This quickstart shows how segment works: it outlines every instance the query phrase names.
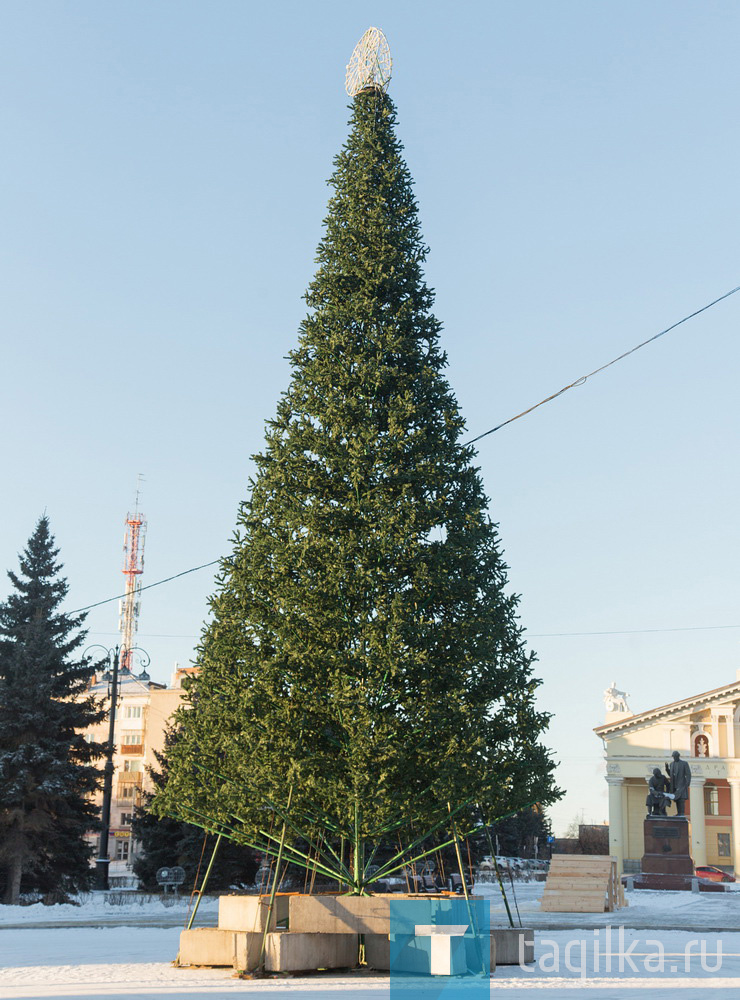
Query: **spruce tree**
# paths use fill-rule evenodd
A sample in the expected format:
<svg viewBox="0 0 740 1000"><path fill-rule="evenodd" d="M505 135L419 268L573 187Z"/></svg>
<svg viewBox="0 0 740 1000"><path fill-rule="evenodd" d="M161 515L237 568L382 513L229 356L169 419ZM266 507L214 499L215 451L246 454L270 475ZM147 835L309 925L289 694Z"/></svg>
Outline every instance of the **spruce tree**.
<svg viewBox="0 0 740 1000"><path fill-rule="evenodd" d="M59 576L61 568L47 516L41 517L20 559L20 573L8 572L14 590L0 606L0 868L4 869L5 902L16 903L22 889L54 894L58 898L89 886L91 851L84 834L97 825L97 810L90 799L101 778L94 761L102 755L103 745L85 741L84 731L106 714L94 699L85 693L94 666L78 651L87 634L79 629L85 616L70 616L59 611L68 591L66 580Z"/></svg>
<svg viewBox="0 0 740 1000"><path fill-rule="evenodd" d="M277 829L286 816L289 837L313 829L348 844L352 863L347 883L361 891L368 841L399 837L405 845L445 821L473 824L477 804L491 817L558 796L552 781L553 763L540 741L548 716L536 709L533 657L524 647L497 535L470 448L460 443L465 424L443 372L447 362L422 269L426 257L410 175L395 133L396 109L387 94L368 88L352 101L349 139L335 160L329 209L297 348L291 354L292 378L268 427L249 495L240 508L232 555L223 561L197 658L201 671L178 718L184 732L173 754L170 780L156 808L230 829L233 836L264 843L267 808Z"/></svg>

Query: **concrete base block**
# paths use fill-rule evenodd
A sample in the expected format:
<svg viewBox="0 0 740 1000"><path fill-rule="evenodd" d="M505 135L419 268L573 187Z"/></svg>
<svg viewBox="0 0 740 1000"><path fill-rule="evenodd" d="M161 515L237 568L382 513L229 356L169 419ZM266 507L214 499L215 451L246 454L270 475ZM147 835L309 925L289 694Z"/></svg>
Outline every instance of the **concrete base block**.
<svg viewBox="0 0 740 1000"><path fill-rule="evenodd" d="M406 899L430 899L443 897L412 895L396 893L359 896L324 894L310 895L296 894L289 896L289 927L291 932L384 935L390 934L390 902ZM471 900L481 897L471 896Z"/></svg>
<svg viewBox="0 0 740 1000"><path fill-rule="evenodd" d="M312 933L290 932L271 932L268 936L265 967L268 971L281 972L295 972L320 969L343 968L354 968L358 960L358 940L356 934Z"/></svg>
<svg viewBox="0 0 740 1000"><path fill-rule="evenodd" d="M265 950L265 970L275 972L313 971L319 969L356 967L358 958L358 939L356 935L309 933L293 933L286 931L268 932ZM216 967L230 967L246 971L254 971L258 964L263 934L258 932L243 932L214 928L200 928L181 932L179 959L181 965Z"/></svg>
<svg viewBox="0 0 740 1000"><path fill-rule="evenodd" d="M370 934L365 936L365 957L368 967L377 970L386 971L390 971L390 938L388 934Z"/></svg>
<svg viewBox="0 0 740 1000"><path fill-rule="evenodd" d="M186 965L220 967L234 967L236 954L235 932L216 928L198 928L182 931L180 937L179 964Z"/></svg>
<svg viewBox="0 0 740 1000"><path fill-rule="evenodd" d="M269 903L269 895L224 895L219 898L218 925L219 929L249 932L264 932ZM270 930L275 930L278 924L287 921L289 913L289 896L277 894L275 898L270 924Z"/></svg>
<svg viewBox="0 0 740 1000"><path fill-rule="evenodd" d="M235 932L235 945L234 968L243 971L254 971L258 966L263 936L263 932ZM266 948L266 957L269 952L270 940L274 932L270 932L267 937Z"/></svg>
<svg viewBox="0 0 740 1000"><path fill-rule="evenodd" d="M496 965L530 964L534 962L534 931L526 928L491 928L491 938L492 970Z"/></svg>
<svg viewBox="0 0 740 1000"><path fill-rule="evenodd" d="M295 895L290 897L289 924L291 932L312 933L355 934L388 934L390 929L390 895L364 896L310 895Z"/></svg>

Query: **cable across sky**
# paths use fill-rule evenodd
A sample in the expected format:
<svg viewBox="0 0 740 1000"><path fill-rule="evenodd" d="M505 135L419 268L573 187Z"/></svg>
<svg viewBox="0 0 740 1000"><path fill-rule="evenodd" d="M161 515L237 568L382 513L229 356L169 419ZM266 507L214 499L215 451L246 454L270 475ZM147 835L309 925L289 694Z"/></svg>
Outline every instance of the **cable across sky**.
<svg viewBox="0 0 740 1000"><path fill-rule="evenodd" d="M583 385L588 379L620 361L668 333L693 318L708 310L720 302L740 291L739 285L719 297L684 317L673 324L603 365L584 375L521 412L466 442L465 446L470 445L492 434L533 411L543 405L559 397L572 388Z"/></svg>
<svg viewBox="0 0 740 1000"><path fill-rule="evenodd" d="M204 568L215 565L221 561L220 558L207 563L196 566L154 583L141 587L139 592L153 588L169 582ZM68 613L72 615L78 614L123 598L127 595L125 593L103 600L99 601L87 606L80 608Z"/></svg>
<svg viewBox="0 0 740 1000"><path fill-rule="evenodd" d="M570 389L582 385L590 378L627 357L740 291L740 285L730 290L608 362L582 376L528 408L466 442L463 446L472 445L562 395ZM530 637L620 634L626 634L631 631L637 632L689 631L707 629L716 629L735 628L739 626L700 626L683 629L663 629L629 630L623 632L563 633L542 634ZM184 571L141 588L142 591L154 588L204 568L215 565L222 560L217 559ZM75 610L69 614L78 614L123 598L126 594L121 594Z"/></svg>

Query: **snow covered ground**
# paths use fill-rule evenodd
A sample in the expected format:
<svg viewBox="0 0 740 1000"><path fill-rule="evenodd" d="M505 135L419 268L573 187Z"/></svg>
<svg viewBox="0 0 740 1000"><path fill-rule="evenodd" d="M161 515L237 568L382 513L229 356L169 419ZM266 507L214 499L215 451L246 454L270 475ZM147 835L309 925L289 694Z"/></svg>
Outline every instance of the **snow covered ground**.
<svg viewBox="0 0 740 1000"><path fill-rule="evenodd" d="M664 929L700 929L717 931L730 930L740 931L740 883L728 884L729 891L721 893L703 893L635 890L626 892L627 907L613 913L593 914L553 913L540 911L540 903L545 883L515 883L513 894L510 886L506 887L510 907L516 920L517 905L523 924L537 928L598 927L621 924L638 929L657 927ZM476 886L476 892L491 900L491 922L506 924L507 916L500 892L495 886Z"/></svg>
<svg viewBox="0 0 740 1000"><path fill-rule="evenodd" d="M345 976L322 974L308 977L254 981L234 979L231 970L192 970L172 967L186 910L184 903L167 909L155 900L142 906L106 906L99 900L91 900L83 907L0 907L0 999L5 1000L71 1000L175 997L184 1000L263 994L273 1000L389 1000L403 1000L390 992L388 976L365 974ZM533 1000L536 992L546 990L546 1000L594 997L600 1000L625 1000L642 991L644 1000L666 999L674 989L682 1000L740 997L740 894L630 893L630 907L610 916L613 927L594 927L585 914L540 914L538 904L541 884L517 886L517 899L524 924L537 927L535 966L498 968L491 982L492 992ZM215 924L215 902L207 901L200 909L198 924ZM161 920L163 914L177 926L135 926L136 919L145 922ZM500 923L503 910L493 896L494 922ZM671 929L678 919L686 922L686 929ZM560 930L544 926L550 921L560 921ZM708 926L728 928L710 934Z"/></svg>
<svg viewBox="0 0 740 1000"><path fill-rule="evenodd" d="M183 927L188 909L188 897L169 897L165 906L160 897L141 897L131 893L92 893L81 898L83 905L66 905L44 906L39 903L28 906L0 906L0 928L41 926L116 925ZM197 914L198 927L217 923L218 898L204 897Z"/></svg>

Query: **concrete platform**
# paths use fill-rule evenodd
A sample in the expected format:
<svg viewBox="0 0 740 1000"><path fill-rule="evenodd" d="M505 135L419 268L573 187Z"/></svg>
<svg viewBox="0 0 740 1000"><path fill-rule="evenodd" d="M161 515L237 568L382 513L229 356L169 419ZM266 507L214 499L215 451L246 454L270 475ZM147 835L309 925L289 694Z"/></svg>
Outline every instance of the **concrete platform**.
<svg viewBox="0 0 740 1000"><path fill-rule="evenodd" d="M405 898L398 894L356 896L287 894L277 897L265 946L265 969L277 972L300 972L313 970L355 967L358 959L359 935L364 935L366 964L373 969L388 971L390 967L390 901ZM219 903L218 926L181 932L179 959L181 965L233 968L252 972L257 966L267 917L268 896L221 896ZM490 940L491 971L498 965L513 965L534 962L534 934L528 929L498 927L491 929ZM410 960L427 961L423 947L419 945ZM289 921L289 929L277 927L278 922Z"/></svg>

